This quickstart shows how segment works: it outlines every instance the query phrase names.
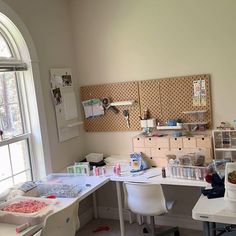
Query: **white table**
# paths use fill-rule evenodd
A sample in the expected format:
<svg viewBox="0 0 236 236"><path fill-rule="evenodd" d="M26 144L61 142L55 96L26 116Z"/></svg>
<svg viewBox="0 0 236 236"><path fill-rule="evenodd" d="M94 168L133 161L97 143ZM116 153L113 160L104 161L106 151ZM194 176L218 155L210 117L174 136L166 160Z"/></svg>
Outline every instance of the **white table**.
<svg viewBox="0 0 236 236"><path fill-rule="evenodd" d="M202 221L204 224L205 235L214 235L214 234L212 227L213 226L214 228L215 224L214 223L232 224L236 224L236 213L233 213L228 210L224 198L221 198L209 199L205 196L201 195L198 201L194 207L192 211L192 215L193 219Z"/></svg>
<svg viewBox="0 0 236 236"><path fill-rule="evenodd" d="M200 187L205 187L209 185L204 181L191 180L171 178L167 176L166 178L162 178L161 173L161 168L152 168L148 170L147 169L144 173L140 172L143 174L136 173L132 174L127 172L128 173L122 173L122 175L120 176L110 176L110 180L116 182L116 186L118 202L119 217L120 223L121 236L125 236L124 220L123 215L123 208L121 190L122 188L121 183L125 181L140 182L149 183L153 183L167 185L189 186Z"/></svg>
<svg viewBox="0 0 236 236"><path fill-rule="evenodd" d="M109 182L109 178L100 176L99 177L95 177L91 176L92 177L84 177L85 181L83 190L78 194L78 200L81 201L89 195L94 192L108 182ZM0 236L29 236L33 235L43 227L40 225L36 225L28 228L20 233L16 233L15 229L17 225L12 224L0 223ZM75 199L65 198L62 199L58 198L58 200L60 204L55 205L55 211L64 207L72 201Z"/></svg>
<svg viewBox="0 0 236 236"><path fill-rule="evenodd" d="M79 193L78 198L80 202L82 200L92 193L94 194L97 189L98 189L111 180L116 182L116 187L118 200L118 204L119 216L120 224L121 236L125 235L123 212L122 196L121 194L122 188L121 183L125 181L141 182L148 183L152 183L169 185L188 186L201 187L205 187L209 184L205 183L207 182L194 180L178 179L168 177L168 172L167 174L167 178L162 178L161 173L161 168L151 168L151 169L141 172L136 173L124 172L119 176L114 175L102 176L97 176L99 177L93 176L85 177L85 186L82 192ZM0 223L0 236L24 236L24 234L16 234L15 229L16 225L12 225ZM96 216L96 200L94 195L93 197L95 214ZM33 227L28 230L34 230L35 228ZM27 234L28 236L33 234Z"/></svg>

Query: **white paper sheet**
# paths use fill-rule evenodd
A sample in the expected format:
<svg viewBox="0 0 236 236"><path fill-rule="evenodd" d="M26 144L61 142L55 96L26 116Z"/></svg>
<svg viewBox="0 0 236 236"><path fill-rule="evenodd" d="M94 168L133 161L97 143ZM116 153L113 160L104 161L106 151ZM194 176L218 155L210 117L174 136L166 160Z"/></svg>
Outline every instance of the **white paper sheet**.
<svg viewBox="0 0 236 236"><path fill-rule="evenodd" d="M65 120L69 120L74 119L78 117L77 107L75 93L73 92L65 92L67 93L63 93L63 99L65 114Z"/></svg>

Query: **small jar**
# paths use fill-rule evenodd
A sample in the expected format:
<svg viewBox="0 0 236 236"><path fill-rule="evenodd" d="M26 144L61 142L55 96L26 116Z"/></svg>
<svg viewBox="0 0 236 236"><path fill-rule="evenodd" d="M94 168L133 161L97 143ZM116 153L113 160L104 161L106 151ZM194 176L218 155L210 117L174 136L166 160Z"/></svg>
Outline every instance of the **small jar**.
<svg viewBox="0 0 236 236"><path fill-rule="evenodd" d="M166 178L166 172L165 167L162 167L162 178Z"/></svg>

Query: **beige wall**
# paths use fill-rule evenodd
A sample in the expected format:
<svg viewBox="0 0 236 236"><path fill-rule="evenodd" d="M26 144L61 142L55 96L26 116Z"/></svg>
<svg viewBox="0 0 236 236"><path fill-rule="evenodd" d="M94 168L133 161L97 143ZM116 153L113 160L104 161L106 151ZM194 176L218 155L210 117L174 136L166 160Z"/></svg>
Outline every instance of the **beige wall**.
<svg viewBox="0 0 236 236"><path fill-rule="evenodd" d="M111 0L70 0L70 11L72 15L73 29L79 79L78 84L85 85L124 81L140 80L162 78L176 76L207 73L211 74L211 81L213 109L214 126L225 120L232 122L236 117L235 107L236 95L235 91L236 85L236 74L235 70L236 54L236 29L235 25L236 19L236 1L231 0ZM131 139L136 133L132 132L114 133L85 133L86 152L102 152L108 154L114 153L129 154L131 147ZM191 211L200 193L200 189L174 186L165 186L164 190L168 199L177 200L172 214L191 218ZM112 189L110 185L103 190L99 191L99 206L109 207L115 204L114 197L115 191L111 191L107 196L107 188Z"/></svg>
<svg viewBox="0 0 236 236"><path fill-rule="evenodd" d="M232 121L236 116L235 108L236 95L235 91L236 85L235 63L236 59L236 30L235 26L236 18L236 2L232 0L113 0L70 0L70 8L73 20L73 28L79 80L79 85L84 85L124 81L161 78L176 76L206 73L211 73L212 89L213 115L215 127L222 120ZM106 153L130 153L130 138L134 133L125 133L106 133L86 134L86 141L87 151L102 151Z"/></svg>
<svg viewBox="0 0 236 236"><path fill-rule="evenodd" d="M72 39L72 33L68 3L66 0L39 0L41 1L33 0L22 0L18 1L12 0L4 0L5 3L12 8L25 24L30 33L36 48L38 55L40 67L40 74L44 100L43 102L45 106L49 138L51 155L52 168L54 172L58 171L79 158L84 151L83 148L83 131L81 128L80 137L72 139L63 143L59 143L58 139L55 115L53 104L51 99L49 75L49 69L57 67L71 67L73 72L76 91L78 91L77 74L73 44Z"/></svg>

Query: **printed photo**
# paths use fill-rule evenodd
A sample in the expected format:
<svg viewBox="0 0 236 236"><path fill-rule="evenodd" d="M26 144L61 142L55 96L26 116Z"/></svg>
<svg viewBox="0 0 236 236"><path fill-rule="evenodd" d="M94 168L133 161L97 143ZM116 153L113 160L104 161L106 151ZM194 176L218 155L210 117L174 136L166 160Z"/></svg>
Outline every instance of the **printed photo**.
<svg viewBox="0 0 236 236"><path fill-rule="evenodd" d="M66 75L62 75L62 83L63 87L69 87L67 86L71 87L72 85L72 80L71 75L67 75L66 73Z"/></svg>
<svg viewBox="0 0 236 236"><path fill-rule="evenodd" d="M54 100L54 104L57 105L61 104L62 102L62 98L60 88L54 88L56 89L52 89L52 93Z"/></svg>

